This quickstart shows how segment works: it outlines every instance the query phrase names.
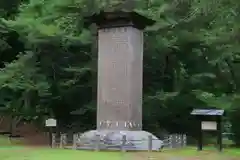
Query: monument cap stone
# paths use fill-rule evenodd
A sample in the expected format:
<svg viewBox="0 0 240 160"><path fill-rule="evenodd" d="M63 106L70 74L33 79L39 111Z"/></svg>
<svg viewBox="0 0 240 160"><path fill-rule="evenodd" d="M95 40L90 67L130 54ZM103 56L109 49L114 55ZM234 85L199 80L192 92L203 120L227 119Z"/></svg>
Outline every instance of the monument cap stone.
<svg viewBox="0 0 240 160"><path fill-rule="evenodd" d="M143 30L145 27L153 25L155 22L155 21L144 16L134 11L126 11L120 10L118 11L101 11L90 16L85 18L87 24L94 23L100 28L105 28L122 27L131 26L138 29Z"/></svg>

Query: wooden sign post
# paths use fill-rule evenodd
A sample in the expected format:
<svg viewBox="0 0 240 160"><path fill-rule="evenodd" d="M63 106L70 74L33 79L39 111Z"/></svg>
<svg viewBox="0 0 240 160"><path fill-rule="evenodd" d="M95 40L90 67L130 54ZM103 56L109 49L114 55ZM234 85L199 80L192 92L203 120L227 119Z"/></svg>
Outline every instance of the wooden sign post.
<svg viewBox="0 0 240 160"><path fill-rule="evenodd" d="M49 144L52 148L52 140L53 128L57 126L57 122L56 119L50 118L45 121L45 126L49 128L49 140L50 140Z"/></svg>
<svg viewBox="0 0 240 160"><path fill-rule="evenodd" d="M202 151L203 145L203 132L206 131L210 132L210 131L218 133L217 134L217 141L218 149L221 153L222 149L222 118L224 115L224 110L208 109L194 109L191 113L191 115L195 116L199 124L198 145L197 147L198 151Z"/></svg>

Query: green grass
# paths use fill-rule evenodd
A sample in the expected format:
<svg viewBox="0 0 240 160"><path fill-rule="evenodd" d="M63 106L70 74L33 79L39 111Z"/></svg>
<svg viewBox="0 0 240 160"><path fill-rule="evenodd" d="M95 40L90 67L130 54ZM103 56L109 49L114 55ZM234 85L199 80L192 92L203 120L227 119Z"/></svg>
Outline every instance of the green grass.
<svg viewBox="0 0 240 160"><path fill-rule="evenodd" d="M21 141L19 140L13 139L15 140L10 140L10 139L3 136L0 136L0 147L3 146L11 146L16 145L14 146L21 144Z"/></svg>
<svg viewBox="0 0 240 160"><path fill-rule="evenodd" d="M9 144L9 139L2 136L0 136L0 144L3 145L9 145L10 143Z"/></svg>
<svg viewBox="0 0 240 160"><path fill-rule="evenodd" d="M144 152L129 152L125 153L117 152L103 152L85 151L81 151L62 149L41 148L33 147L25 147L17 145L13 145L13 142L10 142L8 139L0 137L0 160L121 160L125 159L134 160L146 160L150 157L157 159L166 160L240 160L240 149L226 149L221 153L217 152L216 149L209 147L205 148L205 150L201 152L197 152L195 147L190 147L182 149L170 150L165 150L161 152L154 152L150 153Z"/></svg>
<svg viewBox="0 0 240 160"><path fill-rule="evenodd" d="M0 160L78 160L109 160L120 160L124 159L135 160L133 159L140 160L146 160L150 157L163 160L221 160L240 160L240 150L235 149L231 150L227 150L223 153L219 153L210 149L202 152L197 152L192 148L188 148L180 150L175 150L159 152L148 153L140 152L125 153L117 152L104 152L84 151L68 150L58 149L38 148L16 147L10 148L12 147L2 147L0 150Z"/></svg>
<svg viewBox="0 0 240 160"><path fill-rule="evenodd" d="M115 160L120 160L121 158L121 154L119 153L95 152L86 151L66 150L49 149L31 148L16 148L12 149L6 148L4 149L0 149L0 159L3 160L81 160L79 159L86 160L104 160L108 159Z"/></svg>
<svg viewBox="0 0 240 160"><path fill-rule="evenodd" d="M193 148L188 148L176 150L165 150L167 151L149 153L145 152L134 152L130 153L112 152L102 152L86 151L82 151L58 149L43 148L13 147L8 146L6 147L0 147L0 160L78 160L109 160L120 160L125 159L134 160L146 160L150 157L163 160L221 160L240 160L240 149L226 149L223 153L219 153L212 149L207 149L206 151L198 152Z"/></svg>

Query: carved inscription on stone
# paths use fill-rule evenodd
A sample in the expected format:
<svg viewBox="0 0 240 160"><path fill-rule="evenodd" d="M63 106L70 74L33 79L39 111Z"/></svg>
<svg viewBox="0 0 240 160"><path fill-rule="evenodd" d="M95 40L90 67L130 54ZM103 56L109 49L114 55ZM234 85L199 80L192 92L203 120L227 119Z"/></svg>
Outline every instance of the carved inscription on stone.
<svg viewBox="0 0 240 160"><path fill-rule="evenodd" d="M99 124L100 122L100 127L109 128L111 127L118 128L119 124L119 123L117 120L116 122L107 120L108 121L100 121ZM125 121L124 123L124 127L130 129L140 125L139 123L137 126L135 122L128 121Z"/></svg>
<svg viewBox="0 0 240 160"><path fill-rule="evenodd" d="M128 45L129 41L128 40L129 38L127 32L127 28L112 28L110 29L104 30L105 32L103 38L107 38L108 42L107 46L101 46L106 48L106 52L101 52L99 53L103 55L100 55L102 61L103 61L102 65L106 66L104 68L107 75L107 76L104 77L108 79L105 82L106 84L104 88L102 88L104 95L103 99L105 103L114 112L110 112L115 115L117 119L122 120L124 120L125 115L122 114L127 114L127 107L129 103L128 101L129 97L128 88L128 80L129 82L128 75L128 56L129 52Z"/></svg>
<svg viewBox="0 0 240 160"><path fill-rule="evenodd" d="M141 80L142 62L138 57L142 56L142 46L141 40L137 40L142 36L136 36L139 32L135 29L131 27L121 27L117 28L113 28L103 29L99 30L99 41L98 48L99 46L98 65L98 125L101 128L121 129L128 128L139 128L141 121L141 116L138 116L139 112L141 115L141 108L138 112L137 108L141 107L141 99L142 93L138 91L142 88ZM139 47L140 45L140 49L135 49ZM135 75L141 75L136 77Z"/></svg>

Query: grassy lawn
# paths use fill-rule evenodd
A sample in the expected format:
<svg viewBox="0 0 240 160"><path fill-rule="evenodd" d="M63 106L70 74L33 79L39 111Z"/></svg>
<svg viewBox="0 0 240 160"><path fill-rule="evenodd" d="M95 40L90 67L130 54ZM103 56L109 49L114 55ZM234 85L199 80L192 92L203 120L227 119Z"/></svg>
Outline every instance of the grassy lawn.
<svg viewBox="0 0 240 160"><path fill-rule="evenodd" d="M170 160L240 160L240 150L227 150L223 153L220 154L214 151L210 150L204 151L200 153L196 152L193 148L187 148L187 149L167 151L150 153L137 152L133 153L109 152L104 152L84 151L68 150L40 148L35 148L13 147L1 147L0 152L0 160L75 160L80 159L85 160L108 160L106 159L115 160L120 160L124 159L135 160L133 159L140 160L147 160L150 156L152 160L153 159Z"/></svg>
<svg viewBox="0 0 240 160"><path fill-rule="evenodd" d="M240 149L225 149L223 153L219 153L212 148L208 148L204 151L198 153L195 148L190 148L192 147L176 150L167 150L160 152L147 153L141 152L124 153L118 152L105 152L83 151L69 150L44 148L28 147L24 147L16 145L12 145L12 143L6 139L0 138L0 160L82 160L121 160L125 159L134 160L146 160L150 158L154 160L154 159L169 160L240 160Z"/></svg>
<svg viewBox="0 0 240 160"><path fill-rule="evenodd" d="M110 158L112 160L120 160L121 158L120 154L118 153L94 152L77 151L73 150L63 150L51 149L23 148L3 148L5 149L0 149L0 159L3 160L77 160L81 159L86 160L105 160Z"/></svg>

